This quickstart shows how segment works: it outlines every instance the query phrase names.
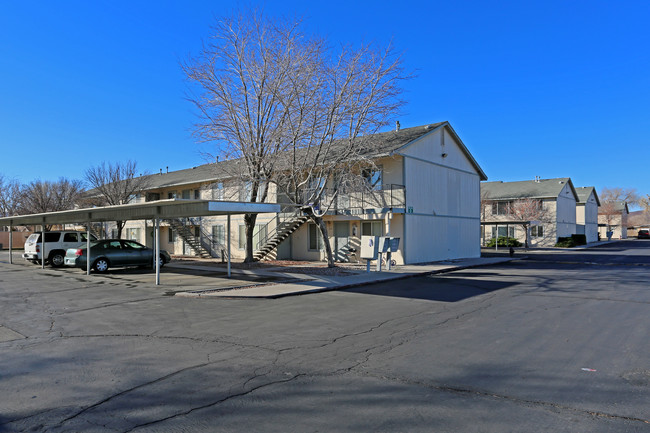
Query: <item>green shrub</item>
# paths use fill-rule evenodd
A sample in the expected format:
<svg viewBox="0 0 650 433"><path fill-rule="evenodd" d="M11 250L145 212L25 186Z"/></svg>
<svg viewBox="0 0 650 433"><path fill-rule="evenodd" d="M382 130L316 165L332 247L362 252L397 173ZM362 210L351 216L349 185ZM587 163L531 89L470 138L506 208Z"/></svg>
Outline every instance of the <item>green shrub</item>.
<svg viewBox="0 0 650 433"><path fill-rule="evenodd" d="M571 235L571 237L572 241L573 240L576 245L584 245L587 243L585 234L575 234Z"/></svg>
<svg viewBox="0 0 650 433"><path fill-rule="evenodd" d="M499 237L498 240L498 246L501 247L509 247L507 246L517 247L521 246L521 241L520 243L517 239L510 237ZM492 238L487 242L486 246L489 247L495 247L497 240L496 238Z"/></svg>
<svg viewBox="0 0 650 433"><path fill-rule="evenodd" d="M572 237L560 237L559 236L558 241L555 245L555 247L565 248L569 248L574 247L577 245L575 241Z"/></svg>

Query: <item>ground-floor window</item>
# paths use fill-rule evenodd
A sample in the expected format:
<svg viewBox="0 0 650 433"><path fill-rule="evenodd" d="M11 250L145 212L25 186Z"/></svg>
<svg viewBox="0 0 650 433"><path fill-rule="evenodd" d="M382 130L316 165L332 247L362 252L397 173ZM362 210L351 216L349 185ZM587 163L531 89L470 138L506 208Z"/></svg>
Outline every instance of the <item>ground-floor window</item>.
<svg viewBox="0 0 650 433"><path fill-rule="evenodd" d="M173 229L170 227L168 227L168 241L169 243L173 243L175 242L175 238Z"/></svg>
<svg viewBox="0 0 650 433"><path fill-rule="evenodd" d="M217 225L213 225L212 227L212 231L213 243L216 245L225 245L225 227L222 223Z"/></svg>
<svg viewBox="0 0 650 433"><path fill-rule="evenodd" d="M135 241L139 241L140 235L140 228L128 228L126 231L126 235L125 239L133 240Z"/></svg>
<svg viewBox="0 0 650 433"><path fill-rule="evenodd" d="M310 223L308 227L309 233L309 251L321 251L324 249L324 245L321 232L316 224Z"/></svg>
<svg viewBox="0 0 650 433"><path fill-rule="evenodd" d="M536 225L531 227L531 237L543 237L544 235L544 231L543 226L540 225Z"/></svg>
<svg viewBox="0 0 650 433"><path fill-rule="evenodd" d="M383 236L383 221L366 221L361 223L361 232L362 236Z"/></svg>
<svg viewBox="0 0 650 433"><path fill-rule="evenodd" d="M513 226L500 225L498 226L492 226L492 236L493 238L500 237L510 237L514 238L515 236L515 227Z"/></svg>
<svg viewBox="0 0 650 433"><path fill-rule="evenodd" d="M262 247L261 243L266 242L267 238L267 224L256 224L253 237L253 249L259 249Z"/></svg>

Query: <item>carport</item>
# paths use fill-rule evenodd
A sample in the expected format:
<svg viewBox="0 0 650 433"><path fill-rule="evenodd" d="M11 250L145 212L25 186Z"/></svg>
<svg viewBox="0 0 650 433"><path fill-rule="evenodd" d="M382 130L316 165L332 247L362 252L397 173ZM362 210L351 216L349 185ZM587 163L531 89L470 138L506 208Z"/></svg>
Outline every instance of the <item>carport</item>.
<svg viewBox="0 0 650 433"><path fill-rule="evenodd" d="M12 244L14 226L40 225L42 229L41 239L45 240L44 231L45 225L62 224L73 224L86 225L88 234L87 239L87 251L88 255L86 272L89 276L92 260L90 256L90 227L92 223L98 222L140 220L154 220L156 285L160 285L160 220L165 219L223 215L227 215L227 236L228 276L231 276L230 240L231 215L267 213L280 213L281 207L277 204L222 201L171 199L140 203L62 211L0 218L0 226L8 226L10 230L9 253L11 263L13 263ZM43 256L40 264L44 267L45 260ZM42 248L44 253L44 241Z"/></svg>

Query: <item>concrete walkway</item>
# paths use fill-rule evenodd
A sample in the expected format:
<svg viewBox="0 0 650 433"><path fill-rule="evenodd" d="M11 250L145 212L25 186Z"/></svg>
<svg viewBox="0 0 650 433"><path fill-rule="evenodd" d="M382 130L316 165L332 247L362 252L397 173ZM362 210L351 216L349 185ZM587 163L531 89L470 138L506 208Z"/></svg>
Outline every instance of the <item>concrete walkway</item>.
<svg viewBox="0 0 650 433"><path fill-rule="evenodd" d="M248 286L225 289L207 289L178 292L174 296L199 297L245 298L276 298L344 289L351 287L412 277L422 275L437 274L481 266L487 266L512 261L511 257L483 257L431 263L427 264L398 266L389 271L375 272L373 268L370 273L357 269L344 268L345 275L335 276L315 275L293 272L290 267L275 270L263 269L248 270L232 269L233 274L241 273L260 276L286 277L291 282L281 283L261 283ZM205 270L205 266L201 266L172 262L167 266L172 268Z"/></svg>

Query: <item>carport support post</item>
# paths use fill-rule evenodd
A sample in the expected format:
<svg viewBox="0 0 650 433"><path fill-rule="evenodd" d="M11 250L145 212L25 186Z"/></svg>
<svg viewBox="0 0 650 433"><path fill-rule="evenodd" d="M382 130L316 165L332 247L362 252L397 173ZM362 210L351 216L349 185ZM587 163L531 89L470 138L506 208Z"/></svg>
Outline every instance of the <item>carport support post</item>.
<svg viewBox="0 0 650 433"><path fill-rule="evenodd" d="M227 272L228 277L231 277L231 216L229 213L227 216L227 253L228 257Z"/></svg>
<svg viewBox="0 0 650 433"><path fill-rule="evenodd" d="M9 238L9 260L10 264L13 264L13 255L12 251L13 241L13 227L14 226L10 225Z"/></svg>
<svg viewBox="0 0 650 433"><path fill-rule="evenodd" d="M42 226L41 235L41 265L42 269L44 269L45 257L44 258L45 250L45 225L43 222Z"/></svg>
<svg viewBox="0 0 650 433"><path fill-rule="evenodd" d="M90 221L88 221L87 226L87 264L86 269L88 277L90 274L91 265L90 246L91 233L90 228Z"/></svg>
<svg viewBox="0 0 650 433"><path fill-rule="evenodd" d="M156 285L160 285L160 225L159 218L156 218L154 222L155 238L155 255L154 255L156 275Z"/></svg>

